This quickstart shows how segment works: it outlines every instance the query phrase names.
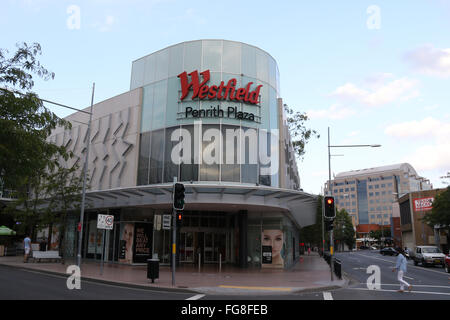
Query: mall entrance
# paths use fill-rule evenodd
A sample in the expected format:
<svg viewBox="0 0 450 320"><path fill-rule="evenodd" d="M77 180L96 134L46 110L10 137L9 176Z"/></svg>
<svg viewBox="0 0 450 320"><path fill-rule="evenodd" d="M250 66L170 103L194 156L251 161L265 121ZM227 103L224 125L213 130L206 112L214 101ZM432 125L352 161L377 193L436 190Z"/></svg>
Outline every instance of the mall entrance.
<svg viewBox="0 0 450 320"><path fill-rule="evenodd" d="M227 215L224 213L214 213L204 212L200 213L190 212L185 212L183 216L183 223L179 233L179 259L180 263L187 263L198 264L199 258L202 265L206 264L229 263L236 261L232 255L234 244L233 238L234 232L234 215Z"/></svg>
<svg viewBox="0 0 450 320"><path fill-rule="evenodd" d="M219 230L189 231L181 229L179 244L180 263L193 263L198 264L199 258L201 263L201 264L208 263L219 263L220 259L222 263L231 262L231 233Z"/></svg>

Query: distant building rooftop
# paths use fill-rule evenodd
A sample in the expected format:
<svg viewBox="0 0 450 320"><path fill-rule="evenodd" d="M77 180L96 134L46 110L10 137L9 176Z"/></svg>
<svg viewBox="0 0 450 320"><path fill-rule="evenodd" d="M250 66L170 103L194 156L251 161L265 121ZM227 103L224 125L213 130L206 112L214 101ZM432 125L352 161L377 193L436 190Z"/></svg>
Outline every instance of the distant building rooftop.
<svg viewBox="0 0 450 320"><path fill-rule="evenodd" d="M406 163L400 163L402 164L397 164L377 167L350 171L338 173L335 177L335 179L342 178L346 178L356 176L360 176L364 175L366 176L379 174L395 171L402 171L411 175L417 176L417 172L415 170L410 164Z"/></svg>

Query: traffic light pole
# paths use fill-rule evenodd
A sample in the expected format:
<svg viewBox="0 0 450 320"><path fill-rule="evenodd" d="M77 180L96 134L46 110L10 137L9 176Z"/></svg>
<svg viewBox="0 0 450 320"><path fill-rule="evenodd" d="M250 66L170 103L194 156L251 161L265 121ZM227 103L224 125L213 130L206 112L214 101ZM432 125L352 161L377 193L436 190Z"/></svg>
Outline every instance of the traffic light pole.
<svg viewBox="0 0 450 320"><path fill-rule="evenodd" d="M173 232L172 237L172 286L175 286L175 275L176 255L176 231L177 233L176 226L176 211L177 210L173 209L172 219L173 223L173 229L172 227Z"/></svg>
<svg viewBox="0 0 450 320"><path fill-rule="evenodd" d="M331 176L331 163L330 144L330 129L328 126L328 162L329 172L328 191L329 195L332 195ZM333 257L334 252L333 243L333 230L330 230L330 261L331 277L331 281L335 280L333 274L334 270L334 266Z"/></svg>

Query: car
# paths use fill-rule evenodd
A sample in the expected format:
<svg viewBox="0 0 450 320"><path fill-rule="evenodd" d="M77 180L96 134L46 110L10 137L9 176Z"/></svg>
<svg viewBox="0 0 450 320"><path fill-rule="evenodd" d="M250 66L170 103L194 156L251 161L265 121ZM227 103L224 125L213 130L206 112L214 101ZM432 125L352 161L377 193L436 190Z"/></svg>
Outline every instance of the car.
<svg viewBox="0 0 450 320"><path fill-rule="evenodd" d="M359 247L359 250L365 250L369 249L369 247L364 245L363 245Z"/></svg>
<svg viewBox="0 0 450 320"><path fill-rule="evenodd" d="M414 252L414 256L413 258L414 264L416 267L419 263L423 266L426 267L430 265L440 265L445 267L445 256L439 248L435 246L417 246Z"/></svg>
<svg viewBox="0 0 450 320"><path fill-rule="evenodd" d="M444 262L444 267L446 272L449 273L450 273L450 251L449 254L446 255Z"/></svg>
<svg viewBox="0 0 450 320"><path fill-rule="evenodd" d="M398 251L391 247L386 247L380 250L380 254L385 255L392 255L390 256L394 255L397 256L399 254Z"/></svg>

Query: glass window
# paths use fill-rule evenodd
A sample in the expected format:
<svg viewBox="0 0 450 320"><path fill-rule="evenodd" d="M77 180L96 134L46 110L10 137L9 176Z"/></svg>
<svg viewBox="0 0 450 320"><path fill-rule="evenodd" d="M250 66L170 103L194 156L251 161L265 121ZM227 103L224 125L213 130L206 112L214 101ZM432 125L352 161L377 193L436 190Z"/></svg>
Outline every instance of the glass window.
<svg viewBox="0 0 450 320"><path fill-rule="evenodd" d="M357 181L358 206L359 218L359 223L362 224L366 224L369 222L368 219L368 209L367 188L367 182L366 180Z"/></svg>
<svg viewBox="0 0 450 320"><path fill-rule="evenodd" d="M143 85L145 68L145 59L140 59L138 60L133 62L132 66L131 87L130 89L132 90L139 87Z"/></svg>
<svg viewBox="0 0 450 320"><path fill-rule="evenodd" d="M138 165L138 171L137 184L140 185L147 185L148 183L149 165L150 143L150 133L148 132L146 133L141 134L140 141L140 145Z"/></svg>
<svg viewBox="0 0 450 320"><path fill-rule="evenodd" d="M183 69L183 44L178 44L180 45L176 45L169 48L169 77L177 77L180 73L185 72L183 71L190 72L194 70L188 71ZM175 79L179 82L178 78Z"/></svg>
<svg viewBox="0 0 450 320"><path fill-rule="evenodd" d="M200 167L200 181L219 181L219 168L221 152L220 152L222 144L221 139L220 125L202 125L203 136L202 149L203 158ZM211 140L206 142L205 139Z"/></svg>
<svg viewBox="0 0 450 320"><path fill-rule="evenodd" d="M145 68L144 81L144 85L146 85L152 83L156 80L156 56L157 55L153 54L148 56L145 58Z"/></svg>
<svg viewBox="0 0 450 320"><path fill-rule="evenodd" d="M256 68L256 52L255 54L256 49L254 47L244 44L241 45L242 55L242 62L241 64L242 72L244 75L252 78L256 78L257 73Z"/></svg>
<svg viewBox="0 0 450 320"><path fill-rule="evenodd" d="M223 41L223 49L222 64L222 68L223 72L227 73L240 74L241 72L241 44L239 43L227 41Z"/></svg>
<svg viewBox="0 0 450 320"><path fill-rule="evenodd" d="M178 178L178 172L179 166L177 165L178 159L172 159L172 151L175 146L180 142L176 141L171 141L171 137L174 131L180 127L173 127L165 130L165 145L164 168L164 182L174 182L173 178L176 177Z"/></svg>
<svg viewBox="0 0 450 320"><path fill-rule="evenodd" d="M189 42L184 43L184 68L182 69L188 73L193 72L191 71L198 70L199 72L203 71L201 66L202 46L202 41L193 41Z"/></svg>
<svg viewBox="0 0 450 320"><path fill-rule="evenodd" d="M222 125L222 135L224 139L224 143L222 163L221 172L221 180L224 181L236 182L240 182L240 166L238 160L238 149L240 138L236 136L231 135L227 137L227 129L230 132L228 133L239 132L235 130L240 128L238 126ZM227 163L227 153L230 157L233 153L233 159L230 159L229 163ZM231 138L233 140L227 140ZM231 148L230 150L227 148Z"/></svg>
<svg viewBox="0 0 450 320"><path fill-rule="evenodd" d="M203 43L203 55L202 53L203 59L202 70L208 70L217 72L221 72L222 46L222 41L218 40L204 40Z"/></svg>
<svg viewBox="0 0 450 320"><path fill-rule="evenodd" d="M191 158L190 163L181 163L180 166L180 181L198 181L198 164L194 164L194 144L190 142L191 148ZM194 126L192 125L187 125L182 128L188 130L191 137L194 137Z"/></svg>
<svg viewBox="0 0 450 320"><path fill-rule="evenodd" d="M151 134L150 147L151 151L150 156L150 165L149 184L155 184L162 183L163 162L164 148L164 129L160 130L154 131Z"/></svg>
<svg viewBox="0 0 450 320"><path fill-rule="evenodd" d="M152 119L153 107L154 91L154 87L151 85L143 87L143 92L142 112L141 119L141 132L147 132L152 130Z"/></svg>
<svg viewBox="0 0 450 320"><path fill-rule="evenodd" d="M152 126L152 130L160 129L165 127L165 114L167 99L167 80L163 80L154 84L154 94L153 107Z"/></svg>
<svg viewBox="0 0 450 320"><path fill-rule="evenodd" d="M158 81L162 80L167 79L168 75L169 52L169 50L165 49L160 51L155 54L156 56L156 63L155 80Z"/></svg>
<svg viewBox="0 0 450 320"><path fill-rule="evenodd" d="M243 183L257 183L258 179L257 180L258 172L257 173L258 166L258 159L257 155L254 150L258 143L258 137L256 129L250 128L242 127L243 133L241 144L244 148L243 147L244 152L243 163L241 166L241 178Z"/></svg>

